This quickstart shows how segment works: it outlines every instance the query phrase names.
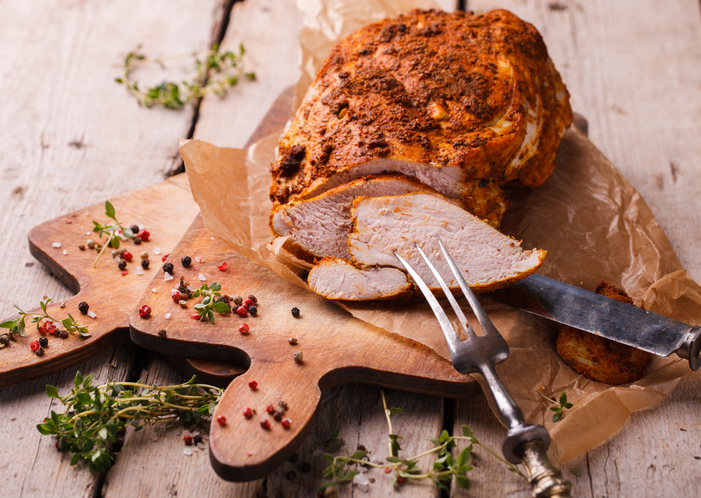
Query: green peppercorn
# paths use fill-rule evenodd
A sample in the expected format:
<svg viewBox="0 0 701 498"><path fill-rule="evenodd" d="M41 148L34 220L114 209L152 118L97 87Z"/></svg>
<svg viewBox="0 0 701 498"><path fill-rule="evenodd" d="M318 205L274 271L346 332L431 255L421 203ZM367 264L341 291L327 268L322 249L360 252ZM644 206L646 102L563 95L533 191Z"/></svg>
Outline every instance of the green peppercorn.
<svg viewBox="0 0 701 498"><path fill-rule="evenodd" d="M88 239L86 242L86 246L91 249L94 249L96 244L94 240L92 239Z"/></svg>
<svg viewBox="0 0 701 498"><path fill-rule="evenodd" d="M140 254L140 259L144 260L148 260L149 258L149 256L148 252L145 251Z"/></svg>

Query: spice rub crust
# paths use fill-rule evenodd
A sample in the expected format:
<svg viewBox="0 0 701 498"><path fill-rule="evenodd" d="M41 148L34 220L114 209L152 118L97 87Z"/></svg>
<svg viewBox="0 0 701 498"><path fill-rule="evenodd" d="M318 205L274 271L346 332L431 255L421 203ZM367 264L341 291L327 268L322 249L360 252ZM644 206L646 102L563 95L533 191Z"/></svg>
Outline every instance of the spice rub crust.
<svg viewBox="0 0 701 498"><path fill-rule="evenodd" d="M549 57L541 36L534 27L504 9L480 15L415 10L408 14L368 25L338 43L322 66L289 128L279 144L279 157L272 169L273 181L270 194L275 205L302 198L311 193L318 194L318 186L333 175L374 160L390 159L427 164L440 168L459 167L465 187L462 195L466 208L482 219L501 220L505 202L485 202L476 186L539 185L550 175L561 136L572 118L568 93ZM490 199L499 194L489 191Z"/></svg>

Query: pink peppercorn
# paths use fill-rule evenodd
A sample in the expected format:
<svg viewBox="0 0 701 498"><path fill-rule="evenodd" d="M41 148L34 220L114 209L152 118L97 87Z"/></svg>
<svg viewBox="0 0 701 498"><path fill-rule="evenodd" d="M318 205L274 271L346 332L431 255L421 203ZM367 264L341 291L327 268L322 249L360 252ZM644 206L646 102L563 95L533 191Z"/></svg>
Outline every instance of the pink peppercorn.
<svg viewBox="0 0 701 498"><path fill-rule="evenodd" d="M216 418L217 422L221 425L226 425L227 419L226 421L226 417L222 415L218 415Z"/></svg>
<svg viewBox="0 0 701 498"><path fill-rule="evenodd" d="M122 256L125 261L129 262L133 260L133 256L130 252L126 251L125 251Z"/></svg>
<svg viewBox="0 0 701 498"><path fill-rule="evenodd" d="M218 269L221 271L225 271L226 270L228 265L227 262L224 262L220 265L218 265Z"/></svg>
<svg viewBox="0 0 701 498"><path fill-rule="evenodd" d="M185 443L185 444L189 446L193 444L193 440L192 436L188 435L185 435L183 439Z"/></svg>
<svg viewBox="0 0 701 498"><path fill-rule="evenodd" d="M247 311L251 306L252 306L255 304L253 300L249 298L248 298L244 300L243 305Z"/></svg>
<svg viewBox="0 0 701 498"><path fill-rule="evenodd" d="M283 418L281 421L281 425L286 429L289 429L291 424L291 420L287 418Z"/></svg>
<svg viewBox="0 0 701 498"><path fill-rule="evenodd" d="M243 416L246 418L251 418L253 415L254 414L253 410L249 407L246 407L243 412Z"/></svg>
<svg viewBox="0 0 701 498"><path fill-rule="evenodd" d="M246 317L248 313L246 308L243 306L239 306L236 310L236 314L237 314L242 317Z"/></svg>
<svg viewBox="0 0 701 498"><path fill-rule="evenodd" d="M151 309L148 305L144 305L139 309L139 313L140 317L145 319L149 317L151 313Z"/></svg>
<svg viewBox="0 0 701 498"><path fill-rule="evenodd" d="M265 410L267 413L272 414L275 412L275 407L274 409L273 405L268 405Z"/></svg>
<svg viewBox="0 0 701 498"><path fill-rule="evenodd" d="M270 422L266 419L262 419L260 422L260 426L264 429L266 430L270 430L271 426Z"/></svg>
<svg viewBox="0 0 701 498"><path fill-rule="evenodd" d="M249 333L250 327L246 324L244 323L239 326L239 332L244 335L246 335Z"/></svg>
<svg viewBox="0 0 701 498"><path fill-rule="evenodd" d="M170 254L169 252L167 255L166 253L163 257L162 255L162 262L165 262L166 260Z"/></svg>
<svg viewBox="0 0 701 498"><path fill-rule="evenodd" d="M249 382L248 385L251 390L256 390L258 386L258 385L257 381L253 380Z"/></svg>
<svg viewBox="0 0 701 498"><path fill-rule="evenodd" d="M141 230L143 231L139 232L139 236L142 240L143 241L148 241L150 237L150 232L149 232L146 230Z"/></svg>
<svg viewBox="0 0 701 498"><path fill-rule="evenodd" d="M40 347L39 341L37 340L35 340L30 343L30 347L32 351L37 351Z"/></svg>
<svg viewBox="0 0 701 498"><path fill-rule="evenodd" d="M173 290L172 293L172 299L177 303L181 300L182 296L180 292L176 290Z"/></svg>

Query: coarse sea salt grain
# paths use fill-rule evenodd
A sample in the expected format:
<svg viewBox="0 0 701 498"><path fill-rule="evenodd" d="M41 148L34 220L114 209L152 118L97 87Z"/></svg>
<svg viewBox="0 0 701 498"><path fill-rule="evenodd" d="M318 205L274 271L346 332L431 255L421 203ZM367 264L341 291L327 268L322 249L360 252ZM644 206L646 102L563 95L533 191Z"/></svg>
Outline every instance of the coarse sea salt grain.
<svg viewBox="0 0 701 498"><path fill-rule="evenodd" d="M353 477L352 482L357 485L357 488L362 491L367 493L369 490L369 479L366 475L362 474L358 474Z"/></svg>
<svg viewBox="0 0 701 498"><path fill-rule="evenodd" d="M164 272L164 279L165 281L169 281L173 280L173 276L169 273L168 272Z"/></svg>
<svg viewBox="0 0 701 498"><path fill-rule="evenodd" d="M207 277L205 277L201 272L198 276L199 280L204 281L208 280L207 279Z"/></svg>
<svg viewBox="0 0 701 498"><path fill-rule="evenodd" d="M86 236L90 236L92 233L91 231L87 231L83 234Z"/></svg>
<svg viewBox="0 0 701 498"><path fill-rule="evenodd" d="M115 255L113 259L115 260L115 262L119 263L121 260L120 256L116 255Z"/></svg>
<svg viewBox="0 0 701 498"><path fill-rule="evenodd" d="M153 252L155 253L153 254L159 255L157 254L161 254L161 249L158 247L156 247Z"/></svg>
<svg viewBox="0 0 701 498"><path fill-rule="evenodd" d="M204 259L200 257L195 257L195 261L199 263L204 263Z"/></svg>
<svg viewBox="0 0 701 498"><path fill-rule="evenodd" d="M63 252L62 250L63 255L68 255L68 251L64 249Z"/></svg>
<svg viewBox="0 0 701 498"><path fill-rule="evenodd" d="M94 319L98 316L91 310L90 309L87 313L87 316L93 319Z"/></svg>
<svg viewBox="0 0 701 498"><path fill-rule="evenodd" d="M157 293L157 288L155 287L153 287L152 290L153 293Z"/></svg>
<svg viewBox="0 0 701 498"><path fill-rule="evenodd" d="M191 456L193 453L193 449L189 447L185 447L183 451L183 454L187 456Z"/></svg>
<svg viewBox="0 0 701 498"><path fill-rule="evenodd" d="M171 315L171 313L166 313L165 315L165 319L170 319Z"/></svg>
<svg viewBox="0 0 701 498"><path fill-rule="evenodd" d="M144 273L142 268L141 267L137 267L136 270L136 274L139 275L143 275Z"/></svg>
<svg viewBox="0 0 701 498"><path fill-rule="evenodd" d="M59 242L55 242L51 245L55 248L59 248L61 247L61 243Z"/></svg>

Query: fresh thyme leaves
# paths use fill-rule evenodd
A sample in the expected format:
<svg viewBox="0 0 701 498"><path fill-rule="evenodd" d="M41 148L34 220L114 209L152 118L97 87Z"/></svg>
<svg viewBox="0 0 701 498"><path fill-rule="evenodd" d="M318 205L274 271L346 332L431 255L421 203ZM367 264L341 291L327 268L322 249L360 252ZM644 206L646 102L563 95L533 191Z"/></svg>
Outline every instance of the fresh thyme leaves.
<svg viewBox="0 0 701 498"><path fill-rule="evenodd" d="M93 375L84 376L77 371L74 381L74 387L67 395L60 397L56 386L46 385L47 396L60 400L65 407L65 413L60 414L53 411L37 428L41 434L55 436L59 450L72 452L71 466L82 460L87 461L90 471L105 472L112 466L113 457L110 453L110 443L114 443L118 434L122 434L127 425L132 425L137 431L149 424L171 424L177 421L193 425L212 415L223 393L222 389L212 386L194 383L195 377L182 384L162 387L138 383L110 381L100 386L93 385Z"/></svg>
<svg viewBox="0 0 701 498"><path fill-rule="evenodd" d="M94 262L93 267L96 267L99 260L102 255L108 247L112 247L114 249L119 249L120 243L120 238L117 231L121 230L122 235L127 238L133 239L135 236L131 228L123 227L121 222L117 221L116 216L116 212L114 206L107 200L105 203L105 214L109 219L115 220L113 224L102 225L96 221L93 221L94 226L93 231L101 238L104 233L109 234L109 236L106 242L103 246Z"/></svg>
<svg viewBox="0 0 701 498"><path fill-rule="evenodd" d="M547 396L538 390L535 391L543 398L556 406L550 407L550 410L554 412L552 420L556 422L563 417L563 410L572 408L574 405L568 402L566 393L564 392L560 395L559 402L555 399Z"/></svg>
<svg viewBox="0 0 701 498"><path fill-rule="evenodd" d="M140 50L140 46L134 51L127 55L124 62L124 72L122 77L116 78L117 83L124 84L129 92L136 97L139 104L149 108L160 105L168 109L180 109L189 103L194 103L209 93L221 97L225 96L229 88L237 85L241 78L255 80L255 73L245 71L243 61L245 50L243 43L239 45L238 54L232 51L219 52L220 45L216 44L201 57L197 54L193 54L195 65L195 72L190 80L179 83L171 81L164 81L158 85L142 90L139 86L138 82L132 79L132 74L137 67L152 64L164 65L164 59L148 59Z"/></svg>
<svg viewBox="0 0 701 498"><path fill-rule="evenodd" d="M398 443L399 436L392 433L391 415L402 412L400 408L387 408L386 400L383 392L381 392L389 433L389 455L386 459L388 464L376 463L368 459L366 450L360 448L351 455L336 429L323 444L326 458L330 464L323 472L323 476L326 481L321 484L320 490L350 482L360 472L350 467L357 464L367 467L390 469L395 472L395 485L404 484L407 479L431 479L439 489L449 490L449 485L454 476L458 486L469 490L470 481L466 474L472 467L470 463L474 446L480 446L500 461L511 471L526 479L523 473L514 465L508 462L491 449L475 438L471 428L466 425L462 425L462 436L451 436L447 431L443 431L438 439L427 438L435 447L409 458L403 458L398 455L401 449ZM431 470L422 472L418 468L418 462L423 456L436 454ZM469 443L454 458L452 450L457 447L457 441L465 441ZM331 454L341 450L345 450L345 456L335 456Z"/></svg>
<svg viewBox="0 0 701 498"><path fill-rule="evenodd" d="M580 477L582 473L581 470L581 469L575 467L571 469L572 474L573 474L578 477Z"/></svg>
<svg viewBox="0 0 701 498"><path fill-rule="evenodd" d="M69 313L67 318L60 320L49 314L47 310L47 305L51 302L51 298L44 301L40 301L40 307L42 311L40 313L24 311L15 304L15 308L19 311L19 315L16 319L7 321L0 323L0 328L9 329L9 334L24 336L26 328L25 319L29 317L33 317L30 323L36 323L37 330L39 330L44 320L57 323L62 323L68 333L77 333L84 337L91 337L87 326L81 326Z"/></svg>
<svg viewBox="0 0 701 498"><path fill-rule="evenodd" d="M204 284L191 295L194 297L203 297L202 303L195 305L194 308L198 313L200 321L204 321L208 318L210 322L214 323L215 319L214 312L222 314L229 313L231 310L228 304L222 301L217 301L217 297L220 296L221 286L219 283L215 282L210 285L206 283Z"/></svg>

